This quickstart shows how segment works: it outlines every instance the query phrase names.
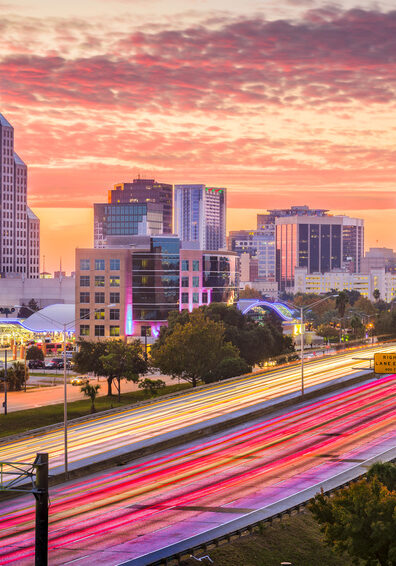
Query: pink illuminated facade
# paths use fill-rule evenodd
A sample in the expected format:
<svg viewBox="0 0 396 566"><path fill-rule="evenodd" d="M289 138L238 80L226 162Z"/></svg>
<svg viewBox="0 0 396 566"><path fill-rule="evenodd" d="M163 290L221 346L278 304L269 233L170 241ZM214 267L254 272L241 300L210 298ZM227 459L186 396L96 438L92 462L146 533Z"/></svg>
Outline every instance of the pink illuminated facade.
<svg viewBox="0 0 396 566"><path fill-rule="evenodd" d="M180 248L180 241L176 236L139 237L131 246L121 248L85 249L76 249L76 335L86 339L144 337L151 342L158 336L161 326L166 325L169 314L172 310L194 309L212 302L225 302L231 304L237 300L239 267L237 254L230 252L193 250Z"/></svg>

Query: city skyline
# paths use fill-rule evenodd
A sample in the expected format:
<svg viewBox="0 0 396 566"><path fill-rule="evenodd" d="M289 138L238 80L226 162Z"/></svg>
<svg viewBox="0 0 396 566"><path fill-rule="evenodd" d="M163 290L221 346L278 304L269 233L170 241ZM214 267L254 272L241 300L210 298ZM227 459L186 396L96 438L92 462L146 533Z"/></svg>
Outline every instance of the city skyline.
<svg viewBox="0 0 396 566"><path fill-rule="evenodd" d="M29 203L42 221L42 256L46 255L46 269L52 271L61 265L69 271L73 268L74 245L89 246L92 242L92 203L100 201L113 184L142 176L173 184L196 183L228 187L228 230L255 227L255 215L270 208L304 204L366 219L366 246L396 247L391 228L396 220L394 148L394 105L396 21L391 2L345 1L339 4L308 0L267 1L264 7L251 0L240 6L229 6L225 1L170 3L152 1L147 4L120 1L111 9L98 0L55 6L43 0L33 3L21 0L14 4L1 4L1 110L18 133L18 152L29 167Z"/></svg>

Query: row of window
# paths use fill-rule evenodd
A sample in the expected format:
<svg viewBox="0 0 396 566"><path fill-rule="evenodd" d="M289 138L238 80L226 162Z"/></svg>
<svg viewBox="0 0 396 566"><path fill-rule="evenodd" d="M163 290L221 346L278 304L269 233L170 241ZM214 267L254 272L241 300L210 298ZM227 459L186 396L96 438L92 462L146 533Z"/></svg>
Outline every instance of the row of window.
<svg viewBox="0 0 396 566"><path fill-rule="evenodd" d="M184 292L182 293L181 294L181 303L185 305L189 304L189 294L188 292ZM199 304L199 293L197 292L193 292L192 295L192 303L195 304ZM208 293L203 291L202 296L202 304L208 304Z"/></svg>
<svg viewBox="0 0 396 566"><path fill-rule="evenodd" d="M95 320L101 320L105 319L105 309L99 309L95 310L87 308L80 308L80 320L86 320L90 319L91 313L92 312ZM109 311L109 320L120 320L120 310L111 308Z"/></svg>
<svg viewBox="0 0 396 566"><path fill-rule="evenodd" d="M184 271L190 271L190 260L182 260L181 263L181 270ZM192 260L192 271L199 271L200 269L200 261L198 260Z"/></svg>
<svg viewBox="0 0 396 566"><path fill-rule="evenodd" d="M94 292L94 302L97 304L105 304L105 292ZM116 292L110 292L109 296L109 300L110 304L115 304L120 303L120 293ZM80 292L80 303L86 304L90 303L90 292Z"/></svg>
<svg viewBox="0 0 396 566"><path fill-rule="evenodd" d="M94 330L94 336L98 337L102 337L105 336L105 326L103 325L95 325ZM109 329L109 335L112 337L116 337L120 336L120 327L118 326L110 326ZM90 326L88 325L80 325L80 335L83 336L89 336L90 334Z"/></svg>
<svg viewBox="0 0 396 566"><path fill-rule="evenodd" d="M105 276L99 275L95 275L94 279L94 283L95 287L105 287ZM110 287L120 287L120 275L109 276L109 283ZM89 287L91 283L91 279L89 275L80 275L80 287Z"/></svg>
<svg viewBox="0 0 396 566"><path fill-rule="evenodd" d="M112 271L120 271L120 259L109 259L109 269ZM99 271L100 270L104 271L106 263L104 259L94 259L94 269ZM85 271L91 269L91 259L80 259L80 270Z"/></svg>
<svg viewBox="0 0 396 566"><path fill-rule="evenodd" d="M189 283L190 279L188 276L182 276L181 281L181 287L189 287ZM199 288L199 276L193 276L192 279L192 287L195 288Z"/></svg>

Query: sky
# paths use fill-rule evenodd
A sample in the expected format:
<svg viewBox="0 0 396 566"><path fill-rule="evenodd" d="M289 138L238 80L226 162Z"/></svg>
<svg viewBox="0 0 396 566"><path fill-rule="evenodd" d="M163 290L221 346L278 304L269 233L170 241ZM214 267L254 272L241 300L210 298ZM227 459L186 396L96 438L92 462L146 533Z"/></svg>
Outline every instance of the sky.
<svg viewBox="0 0 396 566"><path fill-rule="evenodd" d="M396 147L396 1L243 0L69 0L65 3L46 0L0 0L0 111L15 127L15 149L29 166L28 201L41 220L41 268L50 271L60 268L74 270L74 248L93 246L92 202L106 202L107 190L115 184L141 176L169 183L200 183L228 187L228 230L255 228L256 213L272 208L304 204L366 219L366 246L396 247Z"/></svg>

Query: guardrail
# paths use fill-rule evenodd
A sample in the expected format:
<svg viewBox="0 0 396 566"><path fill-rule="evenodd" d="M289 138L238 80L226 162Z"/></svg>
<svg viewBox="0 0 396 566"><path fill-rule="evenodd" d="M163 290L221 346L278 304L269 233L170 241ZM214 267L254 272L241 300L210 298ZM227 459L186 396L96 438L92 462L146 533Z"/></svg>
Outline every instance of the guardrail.
<svg viewBox="0 0 396 566"><path fill-rule="evenodd" d="M347 485L363 476L367 472L366 468L379 461L390 461L396 459L396 447L369 459L330 478L258 510L252 512L240 518L231 520L224 524L189 538L185 539L139 557L121 563L117 566L151 566L169 564L173 560L178 562L200 550L207 552L210 546L218 546L220 542L241 536L245 533L250 533L256 529L261 530L263 523L271 521L306 505L321 489L328 494Z"/></svg>

